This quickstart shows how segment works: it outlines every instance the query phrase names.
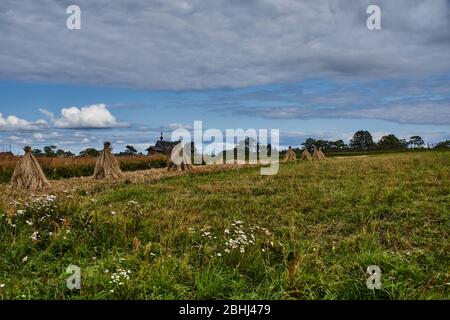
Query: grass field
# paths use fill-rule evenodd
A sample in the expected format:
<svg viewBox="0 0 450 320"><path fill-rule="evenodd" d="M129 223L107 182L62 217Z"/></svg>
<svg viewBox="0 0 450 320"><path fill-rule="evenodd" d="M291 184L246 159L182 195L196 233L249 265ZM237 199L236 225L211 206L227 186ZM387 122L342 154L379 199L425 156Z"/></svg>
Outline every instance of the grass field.
<svg viewBox="0 0 450 320"><path fill-rule="evenodd" d="M298 162L282 164L276 176L260 176L258 167L206 170L196 168L193 173L174 173L167 175L163 170L155 169L148 173L134 172L116 183L98 182L83 178L52 182L53 187L41 194L14 194L4 184L0 186L0 299L319 299L450 299L450 152L422 152L416 153L379 155L370 157L336 158L321 162ZM83 286L80 291L70 291L66 286L66 268L71 264L80 266ZM380 291L366 288L366 267L377 264L382 271Z"/></svg>

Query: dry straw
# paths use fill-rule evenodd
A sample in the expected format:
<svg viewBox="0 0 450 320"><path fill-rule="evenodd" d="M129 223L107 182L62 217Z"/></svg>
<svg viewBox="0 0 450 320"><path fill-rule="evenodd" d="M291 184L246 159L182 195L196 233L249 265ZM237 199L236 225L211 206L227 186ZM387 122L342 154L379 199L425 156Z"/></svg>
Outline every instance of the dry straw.
<svg viewBox="0 0 450 320"><path fill-rule="evenodd" d="M326 158L324 154L323 153L321 148L317 149L314 149L313 158L313 160L325 160Z"/></svg>
<svg viewBox="0 0 450 320"><path fill-rule="evenodd" d="M284 162L291 161L295 161L296 159L296 155L294 151L293 151L291 146L289 146L289 148L286 153Z"/></svg>
<svg viewBox="0 0 450 320"><path fill-rule="evenodd" d="M111 150L111 146L110 142L104 142L104 148L100 154L96 162L94 173L94 179L116 179L121 177L122 175L117 159L112 155Z"/></svg>
<svg viewBox="0 0 450 320"><path fill-rule="evenodd" d="M312 160L312 156L309 151L305 148L303 152L302 151L301 160Z"/></svg>
<svg viewBox="0 0 450 320"><path fill-rule="evenodd" d="M36 158L32 155L31 151L31 147L28 146L24 148L25 153L23 157L20 158L16 166L12 177L11 184L13 189L19 190L23 189L28 190L35 190L50 186L49 183L39 163Z"/></svg>

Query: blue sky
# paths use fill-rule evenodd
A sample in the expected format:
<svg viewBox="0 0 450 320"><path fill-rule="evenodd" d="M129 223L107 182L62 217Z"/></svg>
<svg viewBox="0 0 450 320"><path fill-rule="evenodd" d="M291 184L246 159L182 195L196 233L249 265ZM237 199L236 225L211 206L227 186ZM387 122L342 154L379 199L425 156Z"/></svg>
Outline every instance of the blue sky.
<svg viewBox="0 0 450 320"><path fill-rule="evenodd" d="M77 1L82 11L82 29L69 31L65 27L67 1L45 0L41 2L4 0L0 5L0 141L0 146L11 144L15 153L29 144L38 149L50 144L77 152L86 147L100 148L104 140L111 140L116 150L123 150L126 144L133 144L140 152L155 142L162 130L167 138L176 127L191 128L195 120L202 120L204 127L221 129L254 128L280 129L281 146L298 146L308 137L348 141L354 132L361 129L370 130L376 139L391 132L403 138L421 134L426 142L434 143L450 138L450 1L380 1L383 29L369 31L365 25L367 0L350 6L346 1L317 1L267 0L242 2L238 1L130 1L111 4L105 1Z"/></svg>
<svg viewBox="0 0 450 320"><path fill-rule="evenodd" d="M389 115L383 119L383 115L377 114L368 118L363 115L345 115L349 111L367 111L366 106L361 107L361 103L371 103L372 108L381 107L386 108L407 103L412 105L430 101L446 104L450 102L450 92L436 92L434 83L450 83L449 77L441 76L437 80L433 78L417 80L416 84L422 88L421 94L398 94L399 90L409 88L411 80L399 81L380 80L366 83L337 83L324 79L309 80L287 85L280 84L236 89L184 91L161 91L137 90L111 87L24 83L4 81L0 82L1 108L4 118L12 114L33 123L40 119L46 120L48 127L31 130L5 130L0 132L0 136L4 143L12 143L18 149L28 143L39 148L51 144L77 151L89 146L100 147L104 140L112 139L118 150L129 144L133 144L141 151L154 142L162 130L168 139L173 129L180 127L191 129L195 120L202 120L205 128L216 128L223 130L230 128L281 128L281 145L299 145L307 137L348 140L356 130L365 129L371 131L376 139L384 134L393 133L405 138L415 134L421 134L427 142L433 143L449 137L449 125L431 115L426 120L422 115L404 120L397 114ZM53 126L50 119L39 110L44 109L58 116L62 108L90 106L97 104L105 104L108 110L117 120L118 128L60 128ZM328 103L315 101L324 97L333 97L346 92L342 107L333 99ZM325 115L318 110L338 109L337 114ZM299 104L308 111L297 115ZM49 133L58 133L54 136L45 137ZM294 112L283 113L287 109Z"/></svg>

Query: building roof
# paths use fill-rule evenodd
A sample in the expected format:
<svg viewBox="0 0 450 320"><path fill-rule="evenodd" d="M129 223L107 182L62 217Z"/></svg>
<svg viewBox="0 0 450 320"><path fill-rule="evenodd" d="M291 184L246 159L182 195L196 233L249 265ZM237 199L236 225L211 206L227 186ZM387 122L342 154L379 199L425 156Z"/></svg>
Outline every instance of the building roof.
<svg viewBox="0 0 450 320"><path fill-rule="evenodd" d="M180 143L180 141L177 141L173 142L160 140L156 142L155 146L150 146L150 147L146 149L146 151L165 152L171 151L176 145Z"/></svg>

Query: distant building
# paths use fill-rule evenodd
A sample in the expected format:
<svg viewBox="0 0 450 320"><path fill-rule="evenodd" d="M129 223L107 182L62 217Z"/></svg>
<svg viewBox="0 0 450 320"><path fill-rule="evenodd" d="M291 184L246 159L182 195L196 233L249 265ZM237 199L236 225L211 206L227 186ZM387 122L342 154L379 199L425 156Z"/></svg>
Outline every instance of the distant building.
<svg viewBox="0 0 450 320"><path fill-rule="evenodd" d="M179 141L172 142L168 141L164 141L162 131L161 133L160 140L156 142L156 144L146 149L147 153L147 155L157 155L155 154L169 155L174 147L181 142Z"/></svg>

